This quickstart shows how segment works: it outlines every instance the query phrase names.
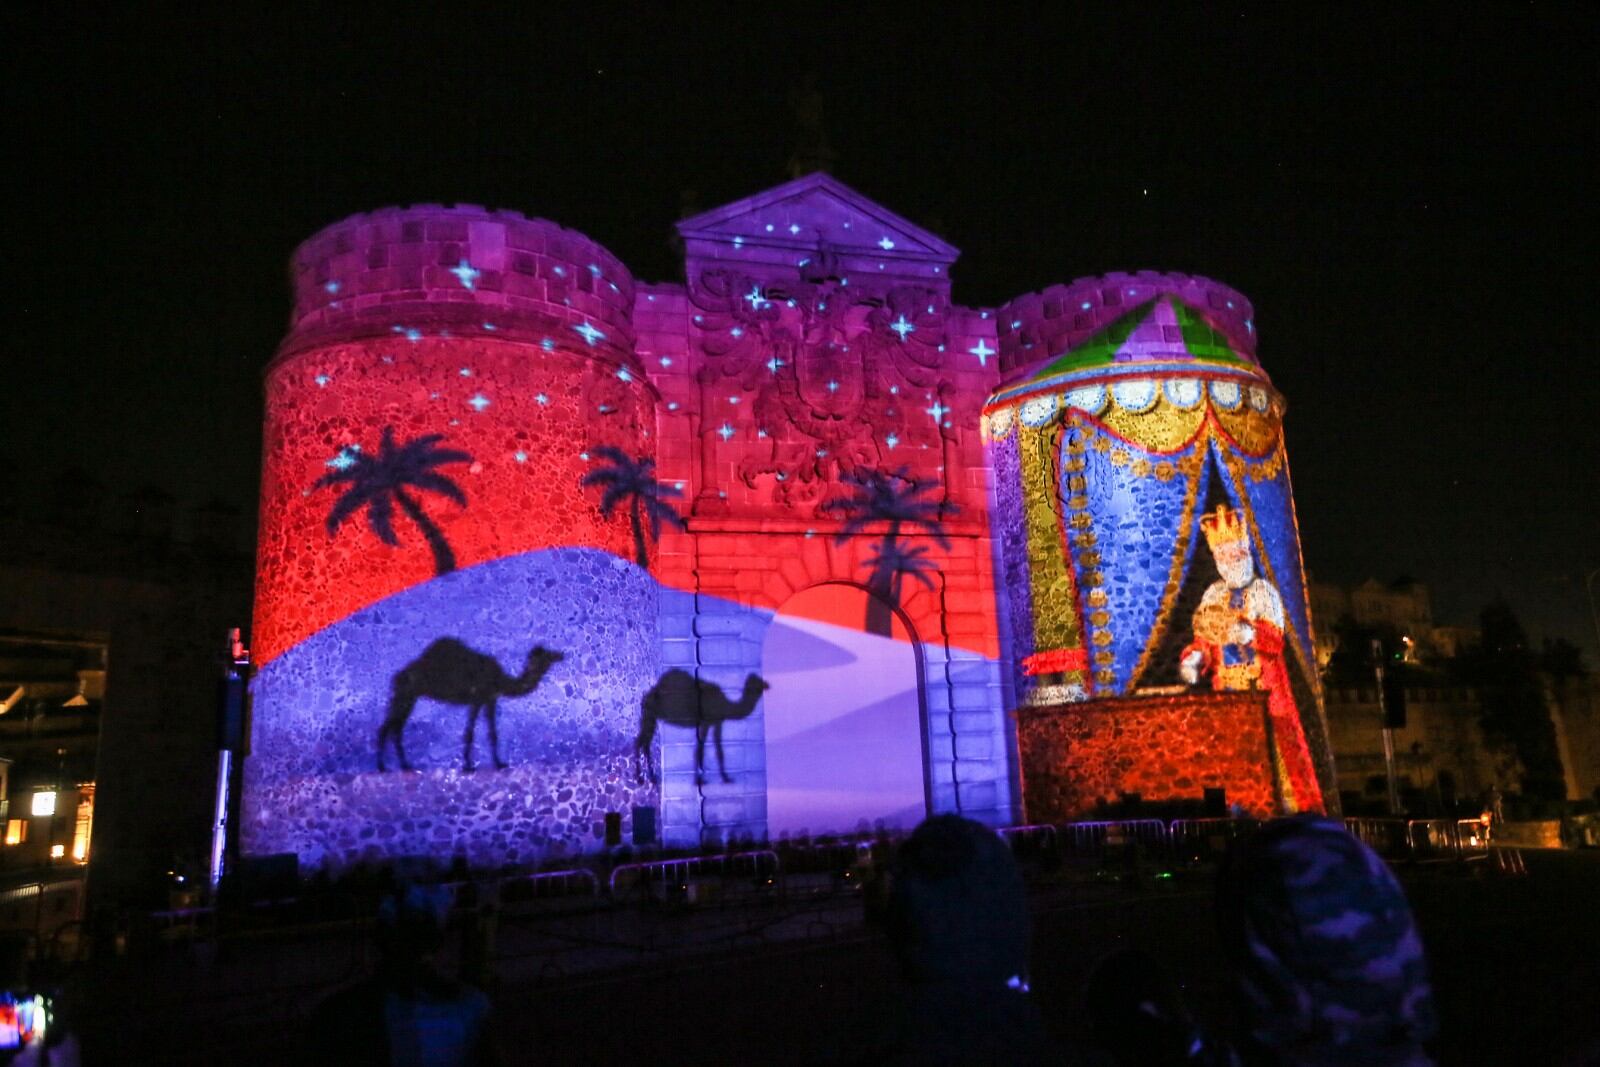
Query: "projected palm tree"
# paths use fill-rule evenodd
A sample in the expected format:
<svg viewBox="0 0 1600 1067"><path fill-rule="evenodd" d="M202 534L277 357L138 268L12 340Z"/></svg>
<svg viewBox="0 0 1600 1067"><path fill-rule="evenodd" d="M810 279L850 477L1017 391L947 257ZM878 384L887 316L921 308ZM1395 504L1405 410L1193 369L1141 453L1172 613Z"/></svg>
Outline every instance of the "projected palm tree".
<svg viewBox="0 0 1600 1067"><path fill-rule="evenodd" d="M951 546L943 528L942 510L954 508L922 497L937 488L935 483L914 479L904 465L891 473L863 467L842 474L840 479L852 487L852 495L825 501L818 510L841 515L844 521L835 538L837 544L863 533L870 524L887 523L883 537L868 561L871 566L868 588L873 595L868 602L864 629L869 633L886 636L891 633L891 607L898 606L905 573L932 588L928 572L936 568L926 557L926 546L901 546L902 533L919 528L945 550Z"/></svg>
<svg viewBox="0 0 1600 1067"><path fill-rule="evenodd" d="M456 559L443 534L409 490L423 490L443 496L464 507L467 502L465 494L453 480L436 470L446 464L470 462L472 457L465 452L437 447L444 435L436 434L424 435L400 445L395 444L392 427L385 427L377 455L369 455L352 446L340 453L336 468L318 479L313 487L347 485L325 519L330 538L347 518L365 506L368 526L384 543L393 546L400 544L393 525L393 509L396 504L422 533L432 553L437 576L456 570Z"/></svg>
<svg viewBox="0 0 1600 1067"><path fill-rule="evenodd" d="M644 457L632 458L616 447L603 446L594 450L608 465L597 466L581 479L582 487L605 486L598 508L602 516L608 519L619 504L627 501L638 566L648 569L648 557L644 523L648 520L651 539L658 541L663 521L679 529L686 529L685 523L668 499L682 496L680 488L659 482L655 477L655 461Z"/></svg>

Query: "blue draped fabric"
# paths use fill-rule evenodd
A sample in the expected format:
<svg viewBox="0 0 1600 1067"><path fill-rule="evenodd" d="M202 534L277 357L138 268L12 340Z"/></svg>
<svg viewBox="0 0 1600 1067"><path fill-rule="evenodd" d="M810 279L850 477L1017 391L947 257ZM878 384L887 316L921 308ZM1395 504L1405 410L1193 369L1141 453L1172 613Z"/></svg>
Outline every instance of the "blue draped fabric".
<svg viewBox="0 0 1600 1067"><path fill-rule="evenodd" d="M1286 461L1273 477L1257 481L1246 473L1243 490L1248 496L1248 509L1254 518L1263 543L1257 552L1264 553L1285 608L1292 635L1307 662L1314 662L1305 588ZM1244 508L1240 486L1235 485L1221 454L1222 445L1218 445L1217 463L1229 496L1237 507ZM1233 461L1247 471L1259 468L1271 458L1256 459L1239 452L1232 452Z"/></svg>
<svg viewBox="0 0 1600 1067"><path fill-rule="evenodd" d="M1022 476L1019 450L1022 429L1014 425L1008 436L1002 440L990 440L987 447L991 474L991 527L1001 541L996 563L1002 568L996 579L1000 610L1008 614L1011 645L1010 665L1013 672L1013 693L1025 692L1020 664L1035 651L1026 529L1022 503Z"/></svg>
<svg viewBox="0 0 1600 1067"><path fill-rule="evenodd" d="M1094 569L1102 575L1111 644L1091 643L1097 627L1089 626L1091 652L1107 647L1114 653L1112 685L1096 684L1099 695L1127 692L1146 648L1160 636L1155 632L1184 521L1184 505L1191 481L1180 470L1164 481L1153 473L1137 476L1130 465L1111 461L1111 450L1101 451L1092 446L1093 428L1080 429L1091 445L1084 450L1086 490L1099 567L1084 567L1085 549L1073 545L1072 554L1082 602L1086 602L1085 574ZM1199 479L1180 576L1188 571L1199 535L1196 524L1205 496L1209 464L1201 464L1195 478ZM1177 467L1201 445L1197 443L1176 455L1154 455L1113 439L1114 445L1153 464L1165 461ZM1066 485L1070 472L1063 470L1063 496ZM1085 606L1086 618L1096 610Z"/></svg>

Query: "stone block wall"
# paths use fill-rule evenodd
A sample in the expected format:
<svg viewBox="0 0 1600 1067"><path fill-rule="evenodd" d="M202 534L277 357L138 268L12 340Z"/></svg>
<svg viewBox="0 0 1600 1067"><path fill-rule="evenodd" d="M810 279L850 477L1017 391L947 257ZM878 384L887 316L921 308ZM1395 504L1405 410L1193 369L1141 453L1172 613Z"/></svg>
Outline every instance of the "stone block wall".
<svg viewBox="0 0 1600 1067"><path fill-rule="evenodd" d="M1062 355L1143 302L1171 291L1191 306L1205 309L1238 351L1255 357L1257 334L1252 305L1241 293L1222 283L1201 276L1141 270L1090 276L1020 296L999 308L995 314L998 330L999 368L1003 375L1041 360ZM1142 340L1152 350L1180 339L1158 335L1131 338L1137 348Z"/></svg>
<svg viewBox="0 0 1600 1067"><path fill-rule="evenodd" d="M1130 697L1021 709L1017 713L1025 813L1028 823L1053 823L1094 817L1098 805L1114 803L1127 793L1138 793L1145 802L1200 801L1206 788L1225 788L1229 805L1239 804L1252 817L1267 818L1277 811L1267 736L1267 693L1252 691Z"/></svg>

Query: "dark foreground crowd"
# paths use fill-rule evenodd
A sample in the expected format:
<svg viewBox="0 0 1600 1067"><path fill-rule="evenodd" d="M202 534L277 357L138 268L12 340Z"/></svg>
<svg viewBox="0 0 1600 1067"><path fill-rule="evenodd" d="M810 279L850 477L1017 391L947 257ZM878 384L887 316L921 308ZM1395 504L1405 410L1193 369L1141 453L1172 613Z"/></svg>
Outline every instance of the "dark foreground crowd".
<svg viewBox="0 0 1600 1067"><path fill-rule="evenodd" d="M1306 1065L1367 1064L1395 1067L1430 1064L1436 1018L1423 948L1404 893L1386 864L1335 820L1305 816L1277 820L1236 843L1219 874L1215 913L1230 975L1235 1021L1226 1033L1196 1018L1157 960L1129 949L1100 960L1087 986L1086 1003L1093 1039L1077 1045L1047 1035L1028 984L1029 923L1023 881L1009 848L995 833L970 820L948 815L929 818L899 848L882 917L904 977L895 1013L853 1046L848 1062L906 1064ZM317 1035L316 1059L339 1064L438 1065L497 1064L488 997L438 970L433 960L443 941L446 898L415 885L386 899L380 912L378 973L324 1002L306 1033Z"/></svg>

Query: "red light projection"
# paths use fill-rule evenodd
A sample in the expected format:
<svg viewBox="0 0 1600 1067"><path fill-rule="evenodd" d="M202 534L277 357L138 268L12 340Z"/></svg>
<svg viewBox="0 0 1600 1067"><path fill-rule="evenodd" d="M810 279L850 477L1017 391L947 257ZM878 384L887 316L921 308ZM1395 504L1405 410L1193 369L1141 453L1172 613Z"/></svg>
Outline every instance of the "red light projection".
<svg viewBox="0 0 1600 1067"><path fill-rule="evenodd" d="M301 355L269 375L255 640L261 662L371 603L437 576L440 561L403 500L386 504L393 544L387 544L365 501L329 532L328 517L350 485L330 481L364 457L378 456L386 429L399 445L436 434L438 447L468 457L431 470L401 492L436 526L458 568L540 548L559 546L595 547L631 559L634 545L625 513L601 518L591 492L575 491L580 479L593 468L593 450L606 444L640 452L653 401L625 369L607 367L561 347L544 348L475 338L396 339L340 345ZM459 487L465 506L441 489L440 476Z"/></svg>

